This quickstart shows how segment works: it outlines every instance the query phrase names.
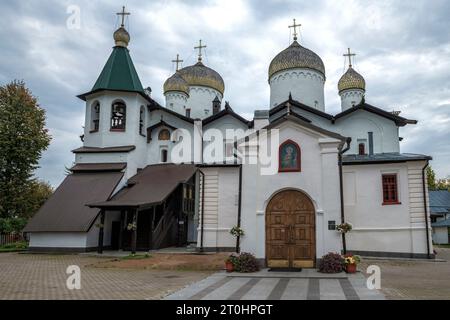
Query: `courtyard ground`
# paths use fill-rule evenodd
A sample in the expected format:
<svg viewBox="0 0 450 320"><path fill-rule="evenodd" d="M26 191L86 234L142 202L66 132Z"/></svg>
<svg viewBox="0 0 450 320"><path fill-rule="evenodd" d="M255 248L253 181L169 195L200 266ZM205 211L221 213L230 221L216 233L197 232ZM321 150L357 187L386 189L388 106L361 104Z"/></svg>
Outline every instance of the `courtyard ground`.
<svg viewBox="0 0 450 320"><path fill-rule="evenodd" d="M382 291L388 299L434 299L441 299L450 300L450 248L441 248L435 247L438 259L446 260L443 262L432 262L424 260L405 261L395 260L365 259L361 265L361 270L365 269L368 265L378 265L381 269L381 283Z"/></svg>
<svg viewBox="0 0 450 320"><path fill-rule="evenodd" d="M19 300L26 299L53 300L92 299L96 300L107 299L138 299L142 300L161 299L166 295L209 276L212 272L132 269L112 268L97 268L92 266L112 260L109 258L92 257L84 255L60 255L5 253L0 253L0 300ZM67 275L66 270L69 265L78 265L81 270L81 290L69 290L66 286Z"/></svg>
<svg viewBox="0 0 450 320"><path fill-rule="evenodd" d="M233 277L225 279L224 274L216 271L223 268L224 254L197 255L187 254L151 254L151 258L129 259L83 255L60 255L9 253L0 253L0 300L9 299L159 299L166 297L175 299L183 294L193 293L188 297L194 299L217 298L216 292L223 292L225 299L233 298L248 299L253 291L256 295L267 294L267 298L308 298L333 299L370 298L371 294L361 291L364 280L362 272L356 277L348 277L348 281L341 277L325 279L308 279L290 275L283 277L272 274L257 278L253 278L246 275L242 278ZM365 259L359 269L364 270L369 265L378 265L381 269L381 278L382 292L387 299L450 299L450 248L436 248L439 258L447 261L442 262ZM81 290L69 290L66 286L67 275L66 270L69 265L78 265L81 269ZM223 290L215 290L223 285ZM373 299L381 298L374 294Z"/></svg>

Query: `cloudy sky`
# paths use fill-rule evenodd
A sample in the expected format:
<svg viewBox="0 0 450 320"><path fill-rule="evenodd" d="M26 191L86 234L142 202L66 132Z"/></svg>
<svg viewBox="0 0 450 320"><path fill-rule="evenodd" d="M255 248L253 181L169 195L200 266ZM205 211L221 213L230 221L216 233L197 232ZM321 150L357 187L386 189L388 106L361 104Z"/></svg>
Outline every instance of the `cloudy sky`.
<svg viewBox="0 0 450 320"><path fill-rule="evenodd" d="M405 138L401 145L401 151L428 154L434 157L432 165L440 178L450 174L450 2L445 0L401 1L302 1L260 0L184 1L91 0L87 1L26 0L0 0L2 15L0 22L0 85L21 78L39 99L40 103L47 111L47 124L53 137L51 145L42 158L37 176L56 186L63 180L65 167L71 167L74 158L70 150L80 146L84 112L84 103L75 97L91 88L110 54L113 45L112 34L119 24L116 14L124 4L132 13L126 25L131 35L130 52L143 85L152 87L155 99L163 103L162 84L175 68L171 60L179 53L187 65L195 63L196 57L193 47L202 38L207 46L204 62L222 75L226 86L225 98L237 112L250 119L254 110L267 108L269 101L269 87L267 83L267 70L272 57L289 45L290 33L287 27L295 17L301 24L301 44L321 55L326 67L327 79L325 89L327 112L334 114L341 110L336 85L344 70L344 52L348 46L357 53L355 67L366 79L367 87L366 101L388 111L401 110L402 116L419 120L418 126L411 125L401 129L401 135ZM80 9L80 28L69 28L67 22L74 4Z"/></svg>

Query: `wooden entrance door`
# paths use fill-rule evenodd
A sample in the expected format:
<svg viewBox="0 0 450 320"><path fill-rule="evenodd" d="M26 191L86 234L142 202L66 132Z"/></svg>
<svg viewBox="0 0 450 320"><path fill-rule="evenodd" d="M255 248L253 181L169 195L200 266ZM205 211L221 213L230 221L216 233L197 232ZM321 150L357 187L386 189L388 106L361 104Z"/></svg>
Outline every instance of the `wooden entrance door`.
<svg viewBox="0 0 450 320"><path fill-rule="evenodd" d="M268 267L301 267L310 268L314 267L315 257L315 211L312 203L304 193L293 190L289 190L281 192L274 196L267 206L266 215L266 256Z"/></svg>

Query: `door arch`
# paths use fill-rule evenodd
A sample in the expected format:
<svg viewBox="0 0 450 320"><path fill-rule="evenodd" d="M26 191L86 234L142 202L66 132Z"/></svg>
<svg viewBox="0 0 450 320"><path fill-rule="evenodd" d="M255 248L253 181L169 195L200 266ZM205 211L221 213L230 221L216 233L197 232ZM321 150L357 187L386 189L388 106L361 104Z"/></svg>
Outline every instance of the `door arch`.
<svg viewBox="0 0 450 320"><path fill-rule="evenodd" d="M315 264L316 255L315 226L315 211L313 203L305 193L295 190L286 190L278 193L271 199L266 209L266 262L269 267L312 268Z"/></svg>

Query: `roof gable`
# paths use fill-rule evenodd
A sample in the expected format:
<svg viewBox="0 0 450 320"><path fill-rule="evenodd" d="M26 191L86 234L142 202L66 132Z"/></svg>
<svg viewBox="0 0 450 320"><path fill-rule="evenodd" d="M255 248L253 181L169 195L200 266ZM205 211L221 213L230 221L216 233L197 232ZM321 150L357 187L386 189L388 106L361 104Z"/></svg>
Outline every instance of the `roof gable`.
<svg viewBox="0 0 450 320"><path fill-rule="evenodd" d="M234 112L230 105L227 102L224 109L219 112L208 117L204 119L203 120L203 125L206 125L219 119L227 115L229 115L235 118L243 123L248 126L250 125L250 121L247 120L238 114Z"/></svg>
<svg viewBox="0 0 450 320"><path fill-rule="evenodd" d="M360 110L369 112L385 118L391 120L395 122L397 126L404 126L407 124L417 124L417 120L410 120L391 113L379 108L366 103L363 100L363 102L338 114L334 116L333 122L339 119L347 116L355 112Z"/></svg>
<svg viewBox="0 0 450 320"><path fill-rule="evenodd" d="M292 96L290 95L288 100L285 101L281 103L277 106L271 109L270 108L269 115L271 116L280 111L287 108L289 106L299 108L306 111L319 116L328 120L333 120L334 118L332 115L314 108L313 108L302 103L292 99Z"/></svg>

